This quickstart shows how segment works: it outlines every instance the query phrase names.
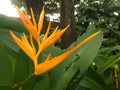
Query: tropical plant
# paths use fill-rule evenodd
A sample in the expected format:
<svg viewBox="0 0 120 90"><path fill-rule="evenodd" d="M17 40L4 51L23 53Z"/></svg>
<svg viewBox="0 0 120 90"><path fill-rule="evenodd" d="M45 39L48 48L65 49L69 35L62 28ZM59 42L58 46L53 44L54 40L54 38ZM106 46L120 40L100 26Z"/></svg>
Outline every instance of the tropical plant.
<svg viewBox="0 0 120 90"><path fill-rule="evenodd" d="M87 32L82 36L68 48L63 50L59 48L52 45L67 29L69 26L61 30L57 27L53 33L49 34L51 22L49 23L48 28L45 34L44 35L40 35L41 29L44 24L43 25L44 15L44 8L40 16L40 18L38 23L37 25L34 18L34 14L31 8L31 20L27 14L22 12L17 8L17 10L25 26L25 27L18 22L16 26L16 21L9 18L8 16L4 24L0 24L1 28L0 29L0 68L0 77L2 77L0 80L0 90L61 90L65 89L68 90L70 86L72 81L76 75L80 75L74 87L75 90L77 88L81 79L89 67L92 61L93 61L102 42L102 32L99 30L88 28ZM5 24L7 24L11 25L11 24L15 25L16 29L12 26L9 30L8 28ZM21 32L19 28L24 29L23 32L22 30ZM24 34L24 30L28 31ZM12 21L12 23L7 23L8 21L9 22ZM6 18L4 15L2 18Z"/></svg>

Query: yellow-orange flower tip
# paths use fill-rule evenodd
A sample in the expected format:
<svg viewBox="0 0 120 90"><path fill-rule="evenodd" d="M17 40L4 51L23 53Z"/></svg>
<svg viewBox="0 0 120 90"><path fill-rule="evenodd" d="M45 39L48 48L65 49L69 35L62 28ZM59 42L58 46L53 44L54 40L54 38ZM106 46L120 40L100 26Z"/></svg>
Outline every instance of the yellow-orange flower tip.
<svg viewBox="0 0 120 90"><path fill-rule="evenodd" d="M44 10L44 6L40 14L38 25L38 34L40 35L42 28L44 19L44 15L45 11Z"/></svg>
<svg viewBox="0 0 120 90"><path fill-rule="evenodd" d="M64 33L69 27L69 24L68 26L63 29L64 30L58 31L57 30L58 28L55 29L55 31L47 38L46 36L48 35L44 36L41 46L40 47L40 51L39 49L38 55L43 51L56 42ZM48 34L48 33L47 32L47 34Z"/></svg>
<svg viewBox="0 0 120 90"><path fill-rule="evenodd" d="M91 35L81 42L75 47L74 48L69 51L72 52L76 50L83 45L92 39L100 33L102 32L100 31L97 32Z"/></svg>
<svg viewBox="0 0 120 90"><path fill-rule="evenodd" d="M35 25L35 27L37 31L37 26L34 14L32 8L30 8L32 20L33 22L34 27Z"/></svg>
<svg viewBox="0 0 120 90"><path fill-rule="evenodd" d="M50 32L51 22L51 20L48 25L48 27L44 37L43 38L42 42L44 42L48 36L49 32Z"/></svg>
<svg viewBox="0 0 120 90"><path fill-rule="evenodd" d="M70 50L65 53L53 58L54 59L49 60L49 55L48 57L44 62L39 64L36 68L34 72L35 75L40 75L50 70L55 67L62 62L71 54L80 47L89 41L101 32L99 31L95 33L90 36L77 45L77 46Z"/></svg>
<svg viewBox="0 0 120 90"><path fill-rule="evenodd" d="M23 35L22 40L17 37L11 30L10 33L10 34L13 39L20 48L21 48L33 61L35 57L34 53L35 55L35 52L32 48L28 42L27 38L26 38L25 34Z"/></svg>
<svg viewBox="0 0 120 90"><path fill-rule="evenodd" d="M39 38L38 31L37 33L37 28L35 22L34 15L32 11L31 9L31 11L33 22L32 24L32 22L29 17L29 16L24 14L17 6L16 9L23 23L27 29L33 37L37 42L38 43L40 43Z"/></svg>

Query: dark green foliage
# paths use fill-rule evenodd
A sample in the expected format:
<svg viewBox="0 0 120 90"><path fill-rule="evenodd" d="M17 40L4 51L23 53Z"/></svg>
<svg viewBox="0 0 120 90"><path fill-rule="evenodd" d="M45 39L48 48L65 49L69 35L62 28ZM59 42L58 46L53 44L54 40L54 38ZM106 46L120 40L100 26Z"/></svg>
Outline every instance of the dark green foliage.
<svg viewBox="0 0 120 90"><path fill-rule="evenodd" d="M120 15L119 17L120 13L120 0L85 0L85 1L80 3L82 4L77 8L77 12L76 16L78 25L79 33L78 34L84 33L84 30L85 32L87 26L92 23L98 28L102 28L102 29L104 33L104 38L106 38L106 41L103 42L103 44L106 48L107 46L110 47L115 45L119 45L120 44L119 40L120 42L120 29L119 31L120 25Z"/></svg>

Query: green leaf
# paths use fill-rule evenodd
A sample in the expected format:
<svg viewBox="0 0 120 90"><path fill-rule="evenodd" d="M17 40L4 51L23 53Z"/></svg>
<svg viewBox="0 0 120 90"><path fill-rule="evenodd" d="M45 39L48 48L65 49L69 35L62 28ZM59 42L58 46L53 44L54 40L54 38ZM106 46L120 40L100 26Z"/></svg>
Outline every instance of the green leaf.
<svg viewBox="0 0 120 90"><path fill-rule="evenodd" d="M66 76L65 74L66 78L65 83L65 88L67 88L67 87L71 81L78 70L78 66L74 63L73 62L71 66L70 64L70 68L69 66L68 69L66 71Z"/></svg>
<svg viewBox="0 0 120 90"><path fill-rule="evenodd" d="M0 78L1 76L0 81L0 85L12 85L13 83L13 82L14 74L13 76L14 68L16 54L8 48L0 41Z"/></svg>
<svg viewBox="0 0 120 90"><path fill-rule="evenodd" d="M18 20L4 15L0 14L0 27L1 29L5 29L14 31L19 32L23 32L27 34L28 34L28 32L24 25L22 23L21 24L19 20L18 22Z"/></svg>
<svg viewBox="0 0 120 90"><path fill-rule="evenodd" d="M87 70L89 66L92 62L94 59L101 44L102 41L101 38L102 40L101 35L98 36L90 41L91 42L88 42L86 46L82 47L80 51L79 50L80 56L80 58L77 62L78 65L82 75L86 70Z"/></svg>
<svg viewBox="0 0 120 90"><path fill-rule="evenodd" d="M23 85L22 90L33 90L34 86L38 79L38 76L34 75L33 75L29 77L25 80L25 81Z"/></svg>
<svg viewBox="0 0 120 90"><path fill-rule="evenodd" d="M48 74L44 75L39 77L43 77L38 79L37 80L37 81L35 85L33 90L50 90L50 85L49 87L50 84ZM25 90L26 90L26 89L25 88Z"/></svg>
<svg viewBox="0 0 120 90"><path fill-rule="evenodd" d="M57 90L55 89L60 90L61 90L61 84L62 84L63 87L64 83L65 82L61 83L61 81L61 80L65 80L62 78L65 78L65 72L66 72L65 68L62 67L62 69L60 65L58 65L58 66L49 71L50 83L50 90ZM44 53L44 54L49 55L47 54L51 53L51 56L54 57L59 55L63 53L63 51L61 49L54 46L52 46L48 48Z"/></svg>
<svg viewBox="0 0 120 90"><path fill-rule="evenodd" d="M86 72L89 67L91 63L94 59L97 53L102 42L103 36L103 34L101 33L87 43L81 47L80 48L77 53L77 55L78 59L76 61L75 59L75 63L78 65L80 72L80 73L79 77L83 77L81 76ZM86 33L78 39L77 43L80 42L90 35L91 33L95 32L95 28L93 24L92 26L88 27L88 29ZM73 87L73 88L77 86L77 83L76 86ZM72 47L72 46L73 45L69 46Z"/></svg>
<svg viewBox="0 0 120 90"><path fill-rule="evenodd" d="M63 50L59 49L61 48L56 47L53 45L51 46L48 48L46 48L48 49L44 51L44 54L49 55L47 54L51 54L51 57L54 57L59 55L63 53Z"/></svg>
<svg viewBox="0 0 120 90"><path fill-rule="evenodd" d="M106 70L106 69L110 67L116 63L120 61L120 53L117 54L113 56L111 56L100 66L97 70L97 72L100 74Z"/></svg>
<svg viewBox="0 0 120 90"><path fill-rule="evenodd" d="M19 51L19 48L15 42L11 37L9 33L9 30L5 29L0 29L0 41L2 42L8 47L14 51L17 52ZM20 34L20 33L19 32L19 34Z"/></svg>
<svg viewBox="0 0 120 90"><path fill-rule="evenodd" d="M48 74L43 74L45 75L38 75L40 76L33 75L31 76L27 79L25 81L23 85L22 90L49 90L49 81Z"/></svg>
<svg viewBox="0 0 120 90"><path fill-rule="evenodd" d="M81 58L77 60L76 63L78 65L82 75L88 68L91 63L94 59L95 55L96 55L99 48L101 44L102 40L102 33L101 33L92 40L83 46L81 47L67 58L66 60L54 68L49 72L50 76L50 79L51 83L50 81L51 90L63 90L64 86L65 88L66 73L66 69L69 64L72 64L75 58L76 54L80 55L79 57ZM75 47L77 42L77 44L79 43L94 32L96 31L92 28L94 27L91 27L91 29L87 31L84 35L79 38L81 39L78 39L78 41L72 44L66 51L67 51L74 47L74 45ZM53 51L54 53L54 48ZM57 54L57 51L56 52Z"/></svg>
<svg viewBox="0 0 120 90"><path fill-rule="evenodd" d="M112 48L116 49L120 50L120 45L117 45Z"/></svg>
<svg viewBox="0 0 120 90"><path fill-rule="evenodd" d="M32 59L31 61L30 59L24 52L20 50L18 54L18 56L16 60L15 69L15 76L14 83L16 83L21 82L25 80L32 74L33 74L33 68L34 70L33 65Z"/></svg>
<svg viewBox="0 0 120 90"><path fill-rule="evenodd" d="M105 61L107 57L103 55L97 55L94 60L93 62L93 66L96 66L94 67L98 68L104 63L104 59Z"/></svg>
<svg viewBox="0 0 120 90"><path fill-rule="evenodd" d="M97 90L95 89L100 90L106 90L107 88L107 86L104 81L99 75L100 74L96 73L93 69L92 71L92 68L89 68L86 74L82 80L80 82L77 88L79 88L81 86L88 88L92 90Z"/></svg>

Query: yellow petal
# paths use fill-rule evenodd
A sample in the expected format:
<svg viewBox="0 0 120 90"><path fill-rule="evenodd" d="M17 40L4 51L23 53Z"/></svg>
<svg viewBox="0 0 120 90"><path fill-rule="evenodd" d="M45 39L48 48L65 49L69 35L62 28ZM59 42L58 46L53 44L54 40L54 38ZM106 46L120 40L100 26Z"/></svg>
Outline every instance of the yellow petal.
<svg viewBox="0 0 120 90"><path fill-rule="evenodd" d="M62 30L57 32L54 34L50 35L47 39L43 48L47 48L57 41L64 33L68 28L70 26L68 26Z"/></svg>
<svg viewBox="0 0 120 90"><path fill-rule="evenodd" d="M42 29L44 18L44 8L43 6L42 12L41 12L38 24L38 35L40 35Z"/></svg>
<svg viewBox="0 0 120 90"><path fill-rule="evenodd" d="M67 52L50 60L49 61L47 57L47 61L43 61L45 62L39 64L35 70L34 74L37 75L43 74L44 73L50 70L62 62L71 54L80 47L89 41L101 32L97 32L93 34L84 40L75 47Z"/></svg>
<svg viewBox="0 0 120 90"><path fill-rule="evenodd" d="M58 32L57 31L57 29L53 32L54 34L52 34L43 42L42 43L39 48L40 48L37 54L37 56L42 52L45 50L54 43L62 36L69 26L68 26L62 30ZM55 32L56 32L56 33L55 33Z"/></svg>
<svg viewBox="0 0 120 90"><path fill-rule="evenodd" d="M60 30L58 28L60 27L57 26L50 36L52 36L58 31Z"/></svg>
<svg viewBox="0 0 120 90"><path fill-rule="evenodd" d="M43 39L42 42L44 42L48 36L48 35L50 31L51 23L50 21L47 29L47 30Z"/></svg>
<svg viewBox="0 0 120 90"><path fill-rule="evenodd" d="M32 8L30 8L32 19L34 27L35 25L36 31L37 29L36 21L34 15Z"/></svg>
<svg viewBox="0 0 120 90"><path fill-rule="evenodd" d="M58 40L64 33L68 28L70 26L67 26L67 27L60 31L55 32L57 33L52 32L55 33L51 35L47 38L46 42L46 45L48 45L47 48L49 46Z"/></svg>
<svg viewBox="0 0 120 90"><path fill-rule="evenodd" d="M33 37L37 42L38 43L40 43L39 36L37 32L37 30L36 25L35 27L31 21L28 16L24 15L17 7L16 9L17 11L20 16L21 19L23 23L26 27L29 32L30 32Z"/></svg>
<svg viewBox="0 0 120 90"><path fill-rule="evenodd" d="M25 41L24 42L17 37L14 33L10 31L10 34L14 40L21 49L33 60L34 60L35 56L34 57L34 53L32 49L29 45L26 44L26 40L24 38Z"/></svg>
<svg viewBox="0 0 120 90"><path fill-rule="evenodd" d="M31 46L35 51L36 49L34 45L34 43L31 33L30 36L30 42Z"/></svg>
<svg viewBox="0 0 120 90"><path fill-rule="evenodd" d="M33 47L31 47L29 42L25 34L23 32L22 40L25 46L26 44L28 47L29 48L33 49L31 48Z"/></svg>

